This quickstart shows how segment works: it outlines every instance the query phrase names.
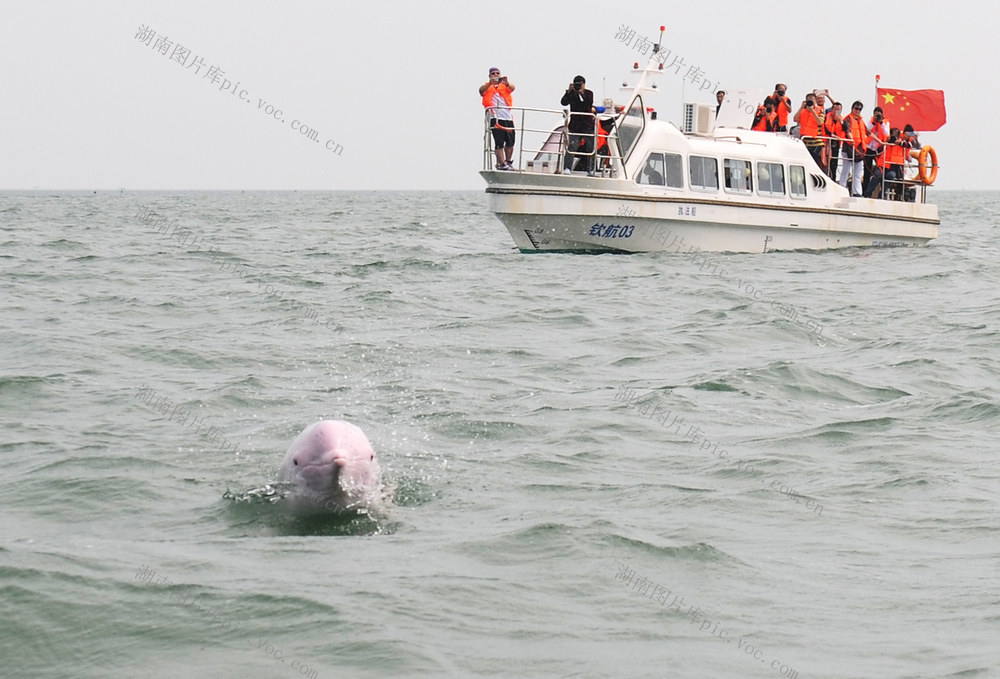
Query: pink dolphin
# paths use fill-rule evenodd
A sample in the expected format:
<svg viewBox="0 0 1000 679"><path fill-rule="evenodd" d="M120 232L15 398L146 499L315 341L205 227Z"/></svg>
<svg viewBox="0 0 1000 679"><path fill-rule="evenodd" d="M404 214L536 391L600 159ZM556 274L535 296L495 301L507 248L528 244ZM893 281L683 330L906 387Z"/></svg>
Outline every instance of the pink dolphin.
<svg viewBox="0 0 1000 679"><path fill-rule="evenodd" d="M279 483L291 484L291 489L288 498L294 510L339 510L368 505L376 500L380 486L380 468L368 438L360 428L348 422L336 420L324 420L308 426L294 439L283 460L278 479Z"/></svg>

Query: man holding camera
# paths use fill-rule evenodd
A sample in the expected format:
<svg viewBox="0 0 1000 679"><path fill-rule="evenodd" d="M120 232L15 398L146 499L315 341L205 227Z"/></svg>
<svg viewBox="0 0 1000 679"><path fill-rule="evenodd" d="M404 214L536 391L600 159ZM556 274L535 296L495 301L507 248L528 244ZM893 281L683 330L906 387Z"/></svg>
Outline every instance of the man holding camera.
<svg viewBox="0 0 1000 679"><path fill-rule="evenodd" d="M902 180L903 180L903 167L910 144L901 138L899 128L893 127L879 154L868 185L865 190L865 197L878 198L881 191L883 180L891 182L892 193L895 200L902 200L904 196Z"/></svg>
<svg viewBox="0 0 1000 679"><path fill-rule="evenodd" d="M777 116L772 102L769 98L765 100L764 104L758 107L751 129L759 131L776 132L778 127Z"/></svg>
<svg viewBox="0 0 1000 679"><path fill-rule="evenodd" d="M826 113L824 127L824 135L832 139L827 139L830 151L829 156L829 175L835 182L837 179L837 170L841 147L841 141L846 137L843 130L842 103L834 101L828 113Z"/></svg>
<svg viewBox="0 0 1000 679"><path fill-rule="evenodd" d="M515 86L509 83L506 76L501 76L500 68L492 67L489 71L489 81L479 88L479 92L482 97L482 104L490 112L490 125L495 144L495 151L497 160L496 169L501 170L514 170L512 163L512 156L514 148L515 136L513 117L510 108L512 104L512 96Z"/></svg>
<svg viewBox="0 0 1000 679"><path fill-rule="evenodd" d="M876 106L873 110L873 115L869 124L870 142L865 156L864 169L864 186L868 187L871 178L875 171L876 161L879 156L882 152L882 147L888 139L889 123L884 119L882 107Z"/></svg>
<svg viewBox="0 0 1000 679"><path fill-rule="evenodd" d="M774 93L765 99L765 106L769 100L774 110L777 114L777 126L776 131L783 132L787 132L788 117L791 110L791 99L786 96L786 86L781 83L776 83Z"/></svg>
<svg viewBox="0 0 1000 679"><path fill-rule="evenodd" d="M823 162L824 140L820 138L825 120L824 114L817 104L815 94L809 92L800 110L796 113L795 120L799 125L800 135L803 143L814 159L816 163L825 173L826 169Z"/></svg>
<svg viewBox="0 0 1000 679"><path fill-rule="evenodd" d="M562 106L569 106L570 110L568 129L569 137L567 151L564 162L564 174L570 174L578 157L569 151L576 152L585 158L584 165L590 177L594 175L593 165L595 109L593 105L594 97L593 92L585 88L585 78L581 75L577 75L567 89L560 101Z"/></svg>

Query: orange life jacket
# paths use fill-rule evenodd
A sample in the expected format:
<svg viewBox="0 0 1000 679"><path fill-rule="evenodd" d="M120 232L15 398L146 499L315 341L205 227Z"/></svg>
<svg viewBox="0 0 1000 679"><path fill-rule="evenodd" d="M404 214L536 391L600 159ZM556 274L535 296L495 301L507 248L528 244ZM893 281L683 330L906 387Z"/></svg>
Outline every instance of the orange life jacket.
<svg viewBox="0 0 1000 679"><path fill-rule="evenodd" d="M843 118L835 121L834 119L834 115L832 112L826 115L824 123L824 132L825 136L834 137L841 139L845 137L842 126Z"/></svg>
<svg viewBox="0 0 1000 679"><path fill-rule="evenodd" d="M482 99L482 103L485 108L491 108L494 106L493 101L495 93L499 93L508 107L512 107L512 96L505 83L501 82L496 84L491 83L484 92Z"/></svg>
<svg viewBox="0 0 1000 679"><path fill-rule="evenodd" d="M852 111L844 120L849 123L851 138L851 143L854 148L866 148L869 140L865 124L861 116L856 114Z"/></svg>
<svg viewBox="0 0 1000 679"><path fill-rule="evenodd" d="M889 138L886 130L890 129L888 120L884 119L881 123L876 123L873 116L870 121L872 128L872 135L880 141L884 143Z"/></svg>
<svg viewBox="0 0 1000 679"><path fill-rule="evenodd" d="M906 147L900 144L891 144L889 154L888 152L889 164L900 165L905 164L906 158Z"/></svg>
<svg viewBox="0 0 1000 679"><path fill-rule="evenodd" d="M896 165L901 165L905 162L906 154L906 150L901 144L891 143L887 142L883 147L882 151L876 160L877 165L884 170L887 166Z"/></svg>
<svg viewBox="0 0 1000 679"><path fill-rule="evenodd" d="M882 169L885 170L888 164L887 158L889 150L889 145L885 144L879 149L878 154L875 161L877 166Z"/></svg>
<svg viewBox="0 0 1000 679"><path fill-rule="evenodd" d="M803 109L799 115L800 135L802 138L811 137L818 137L820 133L820 127L823 121L823 113L818 113L820 120L818 121L811 110Z"/></svg>
<svg viewBox="0 0 1000 679"><path fill-rule="evenodd" d="M758 108L754 118L759 120L752 128L753 130L760 131L775 131L777 128L777 114L772 110L771 114L766 112L765 106L761 105Z"/></svg>
<svg viewBox="0 0 1000 679"><path fill-rule="evenodd" d="M790 99L785 96L778 98L778 104L776 107L778 121L778 125L782 127L787 127L788 119L788 115L790 112Z"/></svg>

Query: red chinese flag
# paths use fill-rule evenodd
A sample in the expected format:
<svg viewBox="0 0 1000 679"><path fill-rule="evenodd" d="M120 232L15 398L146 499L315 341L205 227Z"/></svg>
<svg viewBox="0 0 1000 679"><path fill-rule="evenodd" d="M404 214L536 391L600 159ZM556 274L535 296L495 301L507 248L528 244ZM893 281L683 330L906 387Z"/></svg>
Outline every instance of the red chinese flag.
<svg viewBox="0 0 1000 679"><path fill-rule="evenodd" d="M909 123L917 131L935 131L946 123L946 112L943 91L927 89L911 91L877 88L878 105L882 108L886 119L894 126L902 130Z"/></svg>

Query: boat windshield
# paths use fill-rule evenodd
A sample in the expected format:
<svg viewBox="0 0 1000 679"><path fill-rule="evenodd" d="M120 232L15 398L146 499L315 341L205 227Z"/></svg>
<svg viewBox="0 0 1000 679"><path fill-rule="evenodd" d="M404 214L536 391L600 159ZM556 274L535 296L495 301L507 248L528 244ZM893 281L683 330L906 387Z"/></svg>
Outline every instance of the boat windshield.
<svg viewBox="0 0 1000 679"><path fill-rule="evenodd" d="M628 112L620 122L618 126L618 130L622 153L622 158L627 159L639 138L644 128L645 118L643 104L641 96L637 95L633 100Z"/></svg>

